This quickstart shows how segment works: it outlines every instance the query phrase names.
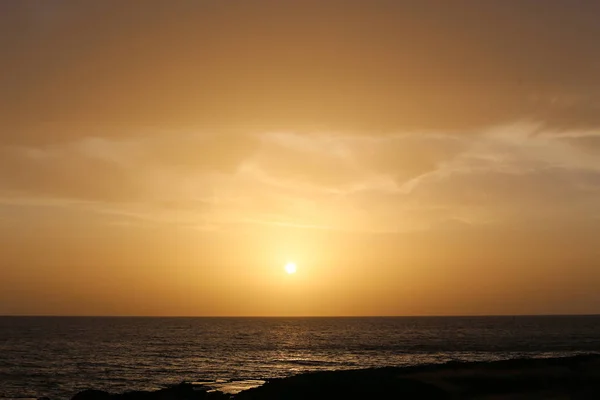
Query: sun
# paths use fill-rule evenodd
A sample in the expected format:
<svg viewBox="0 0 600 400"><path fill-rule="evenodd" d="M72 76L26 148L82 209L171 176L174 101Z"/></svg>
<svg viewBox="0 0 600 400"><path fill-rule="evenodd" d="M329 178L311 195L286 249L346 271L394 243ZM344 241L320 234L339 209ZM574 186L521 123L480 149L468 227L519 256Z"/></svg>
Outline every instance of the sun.
<svg viewBox="0 0 600 400"><path fill-rule="evenodd" d="M284 268L287 274L295 274L297 270L297 268L296 264L292 262L288 262L285 266Z"/></svg>

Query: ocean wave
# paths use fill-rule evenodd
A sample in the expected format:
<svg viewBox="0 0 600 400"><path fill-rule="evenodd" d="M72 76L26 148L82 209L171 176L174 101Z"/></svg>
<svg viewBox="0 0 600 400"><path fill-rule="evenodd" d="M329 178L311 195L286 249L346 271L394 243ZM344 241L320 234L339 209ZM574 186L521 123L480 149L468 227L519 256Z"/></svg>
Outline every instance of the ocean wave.
<svg viewBox="0 0 600 400"><path fill-rule="evenodd" d="M304 359L282 359L278 362L289 364L305 366L346 366L359 365L355 362L349 361L332 361L326 360Z"/></svg>
<svg viewBox="0 0 600 400"><path fill-rule="evenodd" d="M27 399L47 396L54 399L70 398L81 388L92 387L112 391L144 389L155 384L171 383L202 378L210 381L225 377L231 379L267 379L284 377L306 371L350 369L379 366L397 366L444 362L449 360L486 361L505 358L567 355L600 350L600 316L584 317L455 318L307 319L148 319L124 318L120 319L0 318L0 343L4 344L0 364L0 399Z"/></svg>

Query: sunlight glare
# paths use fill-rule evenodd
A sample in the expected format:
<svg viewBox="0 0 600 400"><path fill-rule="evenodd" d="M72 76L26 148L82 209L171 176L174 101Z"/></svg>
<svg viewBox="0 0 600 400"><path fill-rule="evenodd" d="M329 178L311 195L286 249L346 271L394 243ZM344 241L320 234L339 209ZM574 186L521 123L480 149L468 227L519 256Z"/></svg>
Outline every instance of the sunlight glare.
<svg viewBox="0 0 600 400"><path fill-rule="evenodd" d="M297 269L296 263L290 262L285 265L285 270L287 273L288 274L292 274L296 273Z"/></svg>

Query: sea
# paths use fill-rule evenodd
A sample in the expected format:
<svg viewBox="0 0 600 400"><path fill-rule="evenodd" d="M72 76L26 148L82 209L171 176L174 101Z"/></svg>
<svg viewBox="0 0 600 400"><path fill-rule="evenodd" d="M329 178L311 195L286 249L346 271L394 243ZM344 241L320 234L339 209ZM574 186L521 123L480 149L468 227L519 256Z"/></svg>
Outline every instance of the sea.
<svg viewBox="0 0 600 400"><path fill-rule="evenodd" d="M184 381L204 383L217 390L232 393L261 384L269 378L283 377L313 371L442 363L453 360L488 361L524 357L551 357L600 352L600 316L504 316L493 317L263 318L28 317L0 317L0 398L7 399L48 397L52 399L68 399L81 390L92 388L115 392L134 390L152 390Z"/></svg>

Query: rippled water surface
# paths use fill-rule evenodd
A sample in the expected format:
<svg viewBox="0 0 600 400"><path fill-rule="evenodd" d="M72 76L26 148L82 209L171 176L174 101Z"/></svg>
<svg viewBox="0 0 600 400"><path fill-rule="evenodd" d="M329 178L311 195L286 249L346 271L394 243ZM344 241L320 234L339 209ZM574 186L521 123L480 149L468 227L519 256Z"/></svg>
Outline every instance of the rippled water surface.
<svg viewBox="0 0 600 400"><path fill-rule="evenodd" d="M575 317L455 317L383 318L106 318L0 317L0 398L35 397L68 398L81 389L92 387L112 391L156 388L161 385L183 381L248 380L287 376L306 371L408 365L456 360L492 360L523 356L551 356L600 351L600 316L579 316Z"/></svg>

